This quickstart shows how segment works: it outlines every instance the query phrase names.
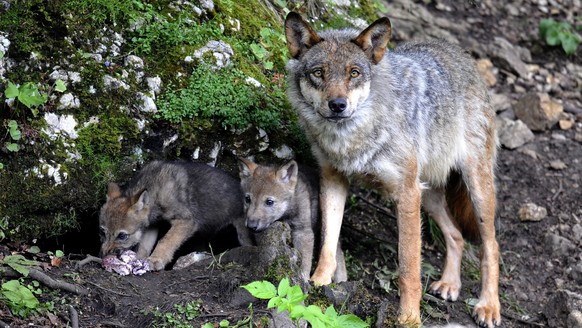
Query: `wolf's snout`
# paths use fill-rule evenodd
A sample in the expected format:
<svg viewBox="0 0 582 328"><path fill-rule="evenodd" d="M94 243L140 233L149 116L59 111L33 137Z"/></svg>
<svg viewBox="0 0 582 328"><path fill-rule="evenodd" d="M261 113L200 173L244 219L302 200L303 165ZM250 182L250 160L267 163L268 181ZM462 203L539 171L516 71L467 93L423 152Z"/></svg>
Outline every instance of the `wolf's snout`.
<svg viewBox="0 0 582 328"><path fill-rule="evenodd" d="M347 102L345 98L337 98L329 100L328 105L331 111L335 113L341 113L345 111L347 107Z"/></svg>
<svg viewBox="0 0 582 328"><path fill-rule="evenodd" d="M256 232L260 232L260 231L264 230L264 228L260 223L260 221L256 220L258 221L247 220L247 227L251 229Z"/></svg>

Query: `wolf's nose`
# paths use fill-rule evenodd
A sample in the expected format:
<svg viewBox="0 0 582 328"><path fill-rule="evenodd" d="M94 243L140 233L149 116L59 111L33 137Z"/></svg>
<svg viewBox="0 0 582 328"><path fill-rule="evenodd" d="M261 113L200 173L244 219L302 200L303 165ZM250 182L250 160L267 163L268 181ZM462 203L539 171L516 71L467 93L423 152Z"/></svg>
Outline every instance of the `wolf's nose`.
<svg viewBox="0 0 582 328"><path fill-rule="evenodd" d="M347 107L347 103L346 99L342 98L334 98L336 99L331 99L328 103L328 105L331 111L335 113L340 113L344 111Z"/></svg>

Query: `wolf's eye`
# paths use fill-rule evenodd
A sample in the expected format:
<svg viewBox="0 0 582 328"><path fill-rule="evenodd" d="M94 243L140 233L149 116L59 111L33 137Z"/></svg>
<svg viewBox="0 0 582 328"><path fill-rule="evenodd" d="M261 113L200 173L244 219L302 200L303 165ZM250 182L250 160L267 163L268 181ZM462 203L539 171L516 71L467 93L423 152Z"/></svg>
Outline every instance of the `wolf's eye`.
<svg viewBox="0 0 582 328"><path fill-rule="evenodd" d="M246 204L250 204L251 202L251 196L249 195L245 195L245 202Z"/></svg>
<svg viewBox="0 0 582 328"><path fill-rule="evenodd" d="M123 241L128 240L126 239L130 236L128 234L124 232L120 232L117 237L117 239Z"/></svg>
<svg viewBox="0 0 582 328"><path fill-rule="evenodd" d="M274 204L274 200L270 199L266 199L265 201L265 205L270 207L271 206L275 205Z"/></svg>
<svg viewBox="0 0 582 328"><path fill-rule="evenodd" d="M360 71L356 69L352 69L350 73L350 74L352 78L356 78L356 77L360 76Z"/></svg>
<svg viewBox="0 0 582 328"><path fill-rule="evenodd" d="M312 71L312 75L315 77L320 78L323 76L323 72L322 69L318 68L319 69L315 69Z"/></svg>

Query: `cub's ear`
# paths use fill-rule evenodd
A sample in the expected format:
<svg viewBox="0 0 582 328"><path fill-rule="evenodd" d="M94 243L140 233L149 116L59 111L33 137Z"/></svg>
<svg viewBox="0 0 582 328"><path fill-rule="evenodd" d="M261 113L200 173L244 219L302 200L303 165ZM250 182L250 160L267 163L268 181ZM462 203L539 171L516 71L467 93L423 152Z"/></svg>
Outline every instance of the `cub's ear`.
<svg viewBox="0 0 582 328"><path fill-rule="evenodd" d="M277 176L280 181L281 182L287 184L291 184L292 187L294 187L297 181L298 171L298 164L294 161L293 160L288 163L280 167L277 172Z"/></svg>
<svg viewBox="0 0 582 328"><path fill-rule="evenodd" d="M131 200L135 200L132 205L133 209L138 212L144 209L148 204L149 200L149 196L148 191L144 189L140 194L135 195ZM137 200L134 199L138 198L137 199Z"/></svg>
<svg viewBox="0 0 582 328"><path fill-rule="evenodd" d="M362 32L358 36L354 41L368 56L373 62L375 64L379 63L382 59L385 53L387 45L390 39L391 33L391 25L390 21L386 16L377 20L368 27Z"/></svg>
<svg viewBox="0 0 582 328"><path fill-rule="evenodd" d="M105 198L108 200L120 197L121 195L120 187L115 183L113 182L109 182L111 183L108 183L107 197Z"/></svg>
<svg viewBox="0 0 582 328"><path fill-rule="evenodd" d="M250 160L239 157L238 160L239 160L238 165L239 163L239 175L241 180L249 177L252 176L255 170L258 166L257 164Z"/></svg>
<svg viewBox="0 0 582 328"><path fill-rule="evenodd" d="M296 12L290 12L287 16L285 22L285 33L287 41L287 45L291 57L296 59L299 57L314 45L318 43L322 40L308 23Z"/></svg>

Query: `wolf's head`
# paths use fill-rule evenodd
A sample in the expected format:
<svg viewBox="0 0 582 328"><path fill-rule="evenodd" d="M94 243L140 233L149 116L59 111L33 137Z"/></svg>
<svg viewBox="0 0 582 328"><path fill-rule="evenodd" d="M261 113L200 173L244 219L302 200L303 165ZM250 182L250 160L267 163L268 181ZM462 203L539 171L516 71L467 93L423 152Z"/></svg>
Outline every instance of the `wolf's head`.
<svg viewBox="0 0 582 328"><path fill-rule="evenodd" d="M296 162L292 161L280 167L271 167L258 165L250 160L244 159L240 159L239 164L241 183L244 195L244 207L246 218L246 226L256 231L261 231L267 228L274 222L285 216L289 209L294 196L298 175L298 166Z"/></svg>
<svg viewBox="0 0 582 328"><path fill-rule="evenodd" d="M368 98L373 67L383 59L391 32L391 25L388 18L382 18L376 21L363 31L359 32L354 30L336 30L326 31L319 34L297 13L292 12L287 15L285 23L285 32L289 51L292 58L290 73L294 75L300 92L304 99L316 112L320 116L329 121L340 122L351 118L357 110L359 105Z"/></svg>
<svg viewBox="0 0 582 328"><path fill-rule="evenodd" d="M143 232L147 226L149 221L150 208L148 192L145 190L135 195L127 196L122 195L119 186L114 183L109 183L106 202L101 208L99 217L101 246L100 255L101 257L111 254L119 255L122 251L133 248L138 245L142 238Z"/></svg>

